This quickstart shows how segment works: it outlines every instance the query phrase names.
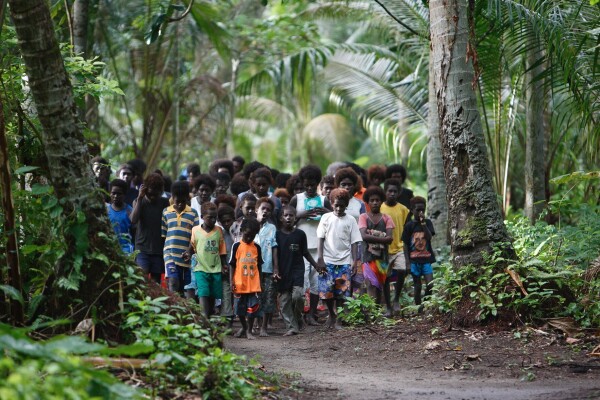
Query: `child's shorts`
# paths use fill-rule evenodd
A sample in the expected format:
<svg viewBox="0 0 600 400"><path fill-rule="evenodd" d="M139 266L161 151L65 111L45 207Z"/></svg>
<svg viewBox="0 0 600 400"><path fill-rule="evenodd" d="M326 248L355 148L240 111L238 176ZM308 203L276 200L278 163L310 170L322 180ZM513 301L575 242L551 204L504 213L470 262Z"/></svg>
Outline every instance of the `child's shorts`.
<svg viewBox="0 0 600 400"><path fill-rule="evenodd" d="M340 265L326 264L326 273L322 275L319 275L319 295L321 299L342 299L346 297L350 297L351 279L351 268L350 264Z"/></svg>
<svg viewBox="0 0 600 400"><path fill-rule="evenodd" d="M158 274L162 274L165 270L165 266L164 262L163 255L146 254L147 253L139 252L136 257L136 263L138 264L145 274L151 273Z"/></svg>
<svg viewBox="0 0 600 400"><path fill-rule="evenodd" d="M431 263L411 263L411 275L417 276L421 276L431 274L433 274L433 271Z"/></svg>
<svg viewBox="0 0 600 400"><path fill-rule="evenodd" d="M247 294L238 294L234 295L234 307L235 315L242 317L248 316L249 317L253 317L257 316L260 308L259 303L259 299L260 293L251 293Z"/></svg>
<svg viewBox="0 0 600 400"><path fill-rule="evenodd" d="M177 279L184 284L179 287L181 288L185 285L189 284L191 281L191 270L189 267L185 267L172 263L168 263L165 267L165 274L166 278L173 279Z"/></svg>
<svg viewBox="0 0 600 400"><path fill-rule="evenodd" d="M199 297L203 297L222 298L222 278L220 272L214 273L209 273L201 271L195 271L194 273L196 278L197 294Z"/></svg>
<svg viewBox="0 0 600 400"><path fill-rule="evenodd" d="M275 304L277 296L276 284L273 280L272 273L261 273L261 290L262 288L261 297L261 314L266 313L274 313L275 309Z"/></svg>
<svg viewBox="0 0 600 400"><path fill-rule="evenodd" d="M391 253L389 256L389 264L390 268L389 270L389 274L391 274L393 270L398 270L405 273L407 272L406 260L404 252L403 253L402 251L392 255Z"/></svg>

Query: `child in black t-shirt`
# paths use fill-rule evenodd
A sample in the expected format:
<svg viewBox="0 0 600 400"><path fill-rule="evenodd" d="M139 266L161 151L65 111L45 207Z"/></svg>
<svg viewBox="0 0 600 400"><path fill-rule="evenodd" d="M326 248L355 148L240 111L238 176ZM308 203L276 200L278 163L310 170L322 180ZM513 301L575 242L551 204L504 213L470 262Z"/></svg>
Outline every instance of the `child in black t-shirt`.
<svg viewBox="0 0 600 400"><path fill-rule="evenodd" d="M281 230L276 231L276 240L279 248L278 257L278 269L275 263L274 279L278 280L278 290L280 294L281 310L287 329L285 336L297 335L303 327L302 313L304 308L304 278L305 268L303 259L306 258L315 269L319 269L317 264L307 248L307 237L303 231L295 228L296 210L290 206L286 206L282 208L281 223Z"/></svg>
<svg viewBox="0 0 600 400"><path fill-rule="evenodd" d="M410 200L411 209L414 219L410 221L405 225L402 237L405 256L407 265L410 265L410 271L413 278L414 286L414 298L416 306L421 304L422 275L425 277L426 283L425 297L431 295L433 284L433 274L432 265L436 260L431 244L431 239L435 234L434 228L432 222L424 216L426 206L426 202L423 197L417 196Z"/></svg>

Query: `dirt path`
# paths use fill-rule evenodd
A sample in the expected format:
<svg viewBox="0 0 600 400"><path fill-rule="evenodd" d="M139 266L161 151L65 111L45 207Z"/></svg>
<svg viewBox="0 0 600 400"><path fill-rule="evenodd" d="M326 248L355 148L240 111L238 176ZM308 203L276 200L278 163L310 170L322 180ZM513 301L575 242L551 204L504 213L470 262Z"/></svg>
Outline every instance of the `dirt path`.
<svg viewBox="0 0 600 400"><path fill-rule="evenodd" d="M600 399L600 362L586 356L585 346L574 350L560 343L556 336L524 332L524 338L515 338L513 332L487 333L476 331L451 331L431 336L431 330L436 328L436 323L428 318L401 320L393 328L359 329L346 329L336 332L310 327L300 335L283 338L284 329L282 321L276 321L271 337L253 340L227 338L226 347L235 353L257 358L267 372L279 372L289 377L299 391L290 397L301 399L315 398L374 399L534 399ZM277 393L275 398L287 397Z"/></svg>

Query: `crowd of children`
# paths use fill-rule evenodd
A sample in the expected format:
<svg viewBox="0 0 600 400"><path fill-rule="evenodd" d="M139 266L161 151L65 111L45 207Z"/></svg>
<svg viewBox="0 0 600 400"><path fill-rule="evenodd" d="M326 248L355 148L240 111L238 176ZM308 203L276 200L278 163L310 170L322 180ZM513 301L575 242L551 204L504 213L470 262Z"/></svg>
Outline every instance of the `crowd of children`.
<svg viewBox="0 0 600 400"><path fill-rule="evenodd" d="M372 166L366 171L355 164L337 162L329 166L326 176L316 165L306 165L294 175L281 173L255 161L247 163L238 155L231 160L223 159L213 161L207 174L202 174L199 164L190 164L174 184L158 170L144 177L144 163L137 159L121 165L117 171L118 178L110 181L110 166L104 158L96 157L91 162L100 187L107 191L107 211L122 250L127 253L136 252L136 262L145 274L158 283L165 275L168 290L197 299L207 317L217 312L232 324L235 315L243 326L234 336L254 339L254 323L259 336L268 336L273 316L279 311L286 325L286 336L298 334L305 325L320 325L317 308L320 301L328 310L327 328L339 329L337 313L353 293L368 293L380 304L385 304L387 317L399 310L399 304L406 277L410 273L413 279L415 304L420 306L422 299L422 279L426 283L425 296L431 295L435 257L431 244L434 228L430 220L425 217L426 200L403 187L407 171L400 165ZM389 289L395 281L395 294Z"/></svg>

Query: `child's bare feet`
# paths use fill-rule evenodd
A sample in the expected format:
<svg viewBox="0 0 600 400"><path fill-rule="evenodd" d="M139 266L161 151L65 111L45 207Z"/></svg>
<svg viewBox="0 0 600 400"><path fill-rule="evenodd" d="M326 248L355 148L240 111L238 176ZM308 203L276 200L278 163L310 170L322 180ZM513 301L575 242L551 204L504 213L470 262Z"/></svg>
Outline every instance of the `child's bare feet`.
<svg viewBox="0 0 600 400"><path fill-rule="evenodd" d="M251 340L255 340L256 339L254 335L248 331L246 334L247 339Z"/></svg>
<svg viewBox="0 0 600 400"><path fill-rule="evenodd" d="M271 323L270 322L267 326L268 329L273 329L273 327Z"/></svg>
<svg viewBox="0 0 600 400"><path fill-rule="evenodd" d="M261 327L259 336L262 337L268 337L269 335L266 329Z"/></svg>
<svg viewBox="0 0 600 400"><path fill-rule="evenodd" d="M334 329L337 324L337 318L330 315L327 321L326 326L329 329Z"/></svg>
<svg viewBox="0 0 600 400"><path fill-rule="evenodd" d="M296 335L299 333L297 332L292 329L291 329L289 330L285 333L284 332L283 336L291 336Z"/></svg>
<svg viewBox="0 0 600 400"><path fill-rule="evenodd" d="M240 328L234 335L234 337L239 338L243 336L244 334L245 336L245 330L244 328Z"/></svg>

